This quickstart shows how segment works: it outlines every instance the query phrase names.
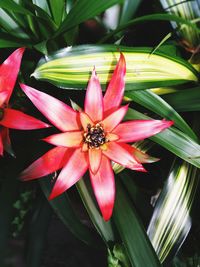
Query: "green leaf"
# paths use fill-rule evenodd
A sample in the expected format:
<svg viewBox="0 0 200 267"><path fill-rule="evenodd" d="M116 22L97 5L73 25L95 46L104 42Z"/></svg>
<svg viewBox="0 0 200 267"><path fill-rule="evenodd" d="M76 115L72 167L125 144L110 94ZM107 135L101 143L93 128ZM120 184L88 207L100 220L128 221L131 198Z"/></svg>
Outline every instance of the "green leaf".
<svg viewBox="0 0 200 267"><path fill-rule="evenodd" d="M185 111L200 111L200 100L199 102L200 96L200 87L197 87L188 89L182 90L180 90L176 92L168 94L162 96L162 98L178 111L180 112Z"/></svg>
<svg viewBox="0 0 200 267"><path fill-rule="evenodd" d="M72 48L70 47L59 51L53 55L45 58L40 64L32 75L37 79L45 80L52 83L57 86L63 88L85 88L88 82L92 70L95 65L100 82L104 88L110 79L118 59L119 59L119 50L123 53L126 59L127 66L126 81L126 90L137 90L186 83L190 81L197 81L197 72L189 63L178 57L170 56L162 52L157 52L151 55L151 48L130 48L121 46L109 45L100 46L94 45L83 45Z"/></svg>
<svg viewBox="0 0 200 267"><path fill-rule="evenodd" d="M49 7L47 1L49 0L32 0L32 2L35 6L36 5L45 11L46 13L50 15L50 12Z"/></svg>
<svg viewBox="0 0 200 267"><path fill-rule="evenodd" d="M122 0L103 0L99 1L89 0L78 0L73 7L69 12L65 20L64 20L56 34L57 35L67 31L87 20L93 18L101 13L110 7L116 4L121 3L124 1Z"/></svg>
<svg viewBox="0 0 200 267"><path fill-rule="evenodd" d="M200 145L194 141L190 137L174 127L169 127L171 128L167 129L160 133L155 135L150 138L153 141L159 144L179 157L199 168L200 168ZM151 119L151 118L135 110L131 109L129 109L127 114L126 117L127 120L142 119Z"/></svg>
<svg viewBox="0 0 200 267"><path fill-rule="evenodd" d="M158 200L157 200L153 215L148 228L148 234L154 247L157 254L161 262L164 262L169 255L173 253L177 253L177 251L180 247L188 234L191 227L191 221L189 213L192 205L196 190L199 178L199 174L197 172L197 168L184 161L176 160L171 170L167 181Z"/></svg>
<svg viewBox="0 0 200 267"><path fill-rule="evenodd" d="M56 212L58 216L68 228L77 238L81 240L87 244L93 245L96 241L97 244L98 239L95 237L97 237L88 227L81 223L74 211L71 204L69 199L67 193L65 193L51 201L50 200L50 204L55 212ZM49 177L48 178L44 178L39 180L40 185L47 199L49 195L51 188L51 183Z"/></svg>
<svg viewBox="0 0 200 267"><path fill-rule="evenodd" d="M0 9L0 18L1 32L2 30L7 31L9 32L10 31L16 30L18 26L14 20L10 18L10 17L1 7Z"/></svg>
<svg viewBox="0 0 200 267"><path fill-rule="evenodd" d="M18 4L12 0L7 0L5 1L0 1L0 8L3 8L8 10L11 11L27 15L31 15L31 16L33 15L32 12L29 11L29 10Z"/></svg>
<svg viewBox="0 0 200 267"><path fill-rule="evenodd" d="M195 19L199 19L200 13L199 5L198 1L187 1L167 0L160 0L161 3L166 11L172 14L174 14L180 17L181 18L186 19L191 21L195 21ZM182 25L182 27L179 27L179 34L184 41L185 41L185 45L186 45L192 49L199 46L200 40L200 34L198 30L191 27L188 27L188 25ZM175 27L180 25L177 20L177 23L172 23L172 26Z"/></svg>
<svg viewBox="0 0 200 267"><path fill-rule="evenodd" d="M21 38L14 37L9 35L10 34L4 33L0 33L0 48L17 47L24 47L24 46L28 47L29 45L30 40Z"/></svg>
<svg viewBox="0 0 200 267"><path fill-rule="evenodd" d="M84 183L86 182L82 179L76 183L77 188L83 202L93 224L96 228L105 243L106 243L107 247L109 242L114 242L115 239L113 229L111 222L111 220L107 222L105 222L100 213L95 203L96 200L94 198L88 188L90 187Z"/></svg>
<svg viewBox="0 0 200 267"><path fill-rule="evenodd" d="M106 35L103 39L101 39L99 43L104 43L110 39L110 38L124 30L129 27L135 25L148 22L149 21L174 21L181 24L182 25L186 25L200 33L200 29L193 23L190 20L182 18L178 16L169 14L161 13L157 14L154 14L142 16L134 19L122 25L121 25L110 33Z"/></svg>
<svg viewBox="0 0 200 267"><path fill-rule="evenodd" d="M52 13L52 16L56 24L59 26L62 21L64 12L65 5L65 1L63 0L48 0L51 13Z"/></svg>
<svg viewBox="0 0 200 267"><path fill-rule="evenodd" d="M144 228L138 217L134 208L131 204L122 187L118 179L116 183L117 185L117 191L113 216L113 218L120 235L128 254L132 266L137 267L141 267L145 266L152 267L159 267L161 266L153 248L151 244Z"/></svg>
<svg viewBox="0 0 200 267"><path fill-rule="evenodd" d="M149 199L141 189L135 184L134 179L137 175L137 173L136 172L129 174L127 170L126 170L122 172L124 173L120 173L119 176L121 179L121 181L129 195L131 200L133 201L135 207L138 214L142 220L142 221L146 223L149 222L150 219L152 215L153 209L152 205L150 204Z"/></svg>
<svg viewBox="0 0 200 267"><path fill-rule="evenodd" d="M197 140L198 139L193 131L190 127L180 115L165 101L159 96L148 90L145 91L140 92L132 91L127 91L125 95L130 98L135 102L138 103L143 106L154 112L160 116L174 121L175 122L175 126L177 127L185 133L191 138L195 140Z"/></svg>
<svg viewBox="0 0 200 267"><path fill-rule="evenodd" d="M35 12L37 13L37 16L33 18L39 23L39 25L43 26L42 25L47 27L48 28L52 30L52 31L57 29L57 27L53 20L48 13L38 6L36 5L31 4L33 3L28 3L28 5L27 6Z"/></svg>
<svg viewBox="0 0 200 267"><path fill-rule="evenodd" d="M119 25L122 25L130 20L133 16L137 10L142 1L143 0L125 0L123 4L121 13L120 18Z"/></svg>

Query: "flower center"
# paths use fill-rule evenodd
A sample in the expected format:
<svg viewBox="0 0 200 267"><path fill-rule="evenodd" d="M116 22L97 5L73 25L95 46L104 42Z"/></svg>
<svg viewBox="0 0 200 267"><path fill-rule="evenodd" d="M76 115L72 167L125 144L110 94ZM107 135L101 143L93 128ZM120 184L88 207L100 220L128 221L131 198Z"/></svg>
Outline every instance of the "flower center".
<svg viewBox="0 0 200 267"><path fill-rule="evenodd" d="M99 147L109 141L106 138L106 136L103 128L101 124L100 125L99 123L94 126L91 126L89 123L87 126L87 130L85 131L83 140L88 146L88 148L99 148Z"/></svg>
<svg viewBox="0 0 200 267"><path fill-rule="evenodd" d="M4 112L3 108L0 108L0 120L4 119L3 118Z"/></svg>

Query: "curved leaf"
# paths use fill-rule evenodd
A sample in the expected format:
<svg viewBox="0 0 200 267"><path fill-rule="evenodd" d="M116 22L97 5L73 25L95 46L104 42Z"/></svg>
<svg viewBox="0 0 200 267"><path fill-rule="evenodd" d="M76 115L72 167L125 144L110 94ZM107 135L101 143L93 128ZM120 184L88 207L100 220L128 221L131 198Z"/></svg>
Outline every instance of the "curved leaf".
<svg viewBox="0 0 200 267"><path fill-rule="evenodd" d="M78 190L82 200L89 215L94 225L102 238L106 244L107 246L108 244L108 242L113 242L115 239L113 229L111 222L112 221L104 221L95 203L97 203L96 202L92 196L88 189L90 187L88 187L83 179L80 179L76 184Z"/></svg>
<svg viewBox="0 0 200 267"><path fill-rule="evenodd" d="M0 8L2 8L7 9L11 11L23 14L30 15L31 15L32 17L33 13L29 11L29 10L18 4L15 1L11 0L8 0L4 1L0 1Z"/></svg>
<svg viewBox="0 0 200 267"><path fill-rule="evenodd" d="M196 87L194 88L193 88L182 90L168 94L162 96L162 98L178 111L182 112L183 111L200 111L200 87Z"/></svg>
<svg viewBox="0 0 200 267"><path fill-rule="evenodd" d="M146 232L143 226L138 217L134 208L131 204L122 187L119 181L117 181L117 191L114 211L113 216L114 221L121 236L121 238L127 251L132 266L137 267L141 267L145 266L152 267L161 267L158 259L148 237L147 238Z"/></svg>
<svg viewBox="0 0 200 267"><path fill-rule="evenodd" d="M200 16L200 10L198 1L187 1L167 0L160 0L161 3L164 9L168 12L172 14L174 14L180 17L181 18L186 19L191 21L192 20L198 19ZM198 30L188 26L189 25L184 25L183 27L179 27L179 34L182 38L185 43L188 47L189 48L194 49L199 46L200 40L200 34ZM177 22L173 22L171 23L173 27L181 26L180 25L178 21Z"/></svg>
<svg viewBox="0 0 200 267"><path fill-rule="evenodd" d="M185 19L175 15L162 13L157 13L159 14L152 14L139 17L132 20L122 25L121 25L116 29L110 33L105 36L99 43L104 43L112 37L118 33L131 26L143 23L150 21L174 21L183 25L185 24L186 25L192 28L198 32L199 33L200 33L200 29L193 23L188 19Z"/></svg>
<svg viewBox="0 0 200 267"><path fill-rule="evenodd" d="M199 179L199 175L197 175L197 168L184 161L176 160L171 170L167 181L158 200L157 200L153 215L148 228L148 234L160 260L162 262L170 255L168 254L176 253L179 248L182 244L186 237L191 227L190 211Z"/></svg>
<svg viewBox="0 0 200 267"><path fill-rule="evenodd" d="M123 6L122 5L122 10L120 16L119 25L121 25L127 22L131 19L138 9L139 5L141 4L142 0L133 0L135 1L129 0L125 0Z"/></svg>
<svg viewBox="0 0 200 267"><path fill-rule="evenodd" d="M195 69L189 63L178 57L173 57L161 52L156 52L155 54L151 54L151 48L130 48L121 46L109 45L102 46L92 45L82 45L73 48L69 47L59 51L55 54L43 60L32 75L37 79L45 80L54 84L62 88L85 88L89 79L91 71L95 65L101 84L105 87L111 76L119 56L122 51L126 59L127 68L126 79L126 90L135 90L166 86L185 83L191 81L198 81L198 75Z"/></svg>
<svg viewBox="0 0 200 267"><path fill-rule="evenodd" d="M89 0L78 0L80 1L76 1L76 3L69 12L66 18L62 23L60 27L56 33L56 36L73 28L74 27L87 20L93 18L113 5L120 3L124 0L103 0L99 1Z"/></svg>

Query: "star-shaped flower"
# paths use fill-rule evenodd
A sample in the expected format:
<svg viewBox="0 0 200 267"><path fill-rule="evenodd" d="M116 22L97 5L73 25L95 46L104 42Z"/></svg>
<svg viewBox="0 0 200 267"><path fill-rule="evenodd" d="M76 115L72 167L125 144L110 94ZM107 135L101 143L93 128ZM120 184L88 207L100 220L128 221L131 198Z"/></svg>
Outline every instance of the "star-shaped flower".
<svg viewBox="0 0 200 267"><path fill-rule="evenodd" d="M85 100L84 111L76 111L67 105L53 97L23 84L20 85L22 89L34 104L49 120L54 125L63 132L61 133L52 135L44 139L47 142L56 146L41 157L24 170L21 175L22 180L30 180L44 176L62 168L59 174L49 198L50 200L61 194L77 182L89 168L90 177L95 196L104 219L109 220L112 214L115 196L115 187L114 176L111 162L113 161L133 170L140 171L146 171L138 160L136 148L131 147L128 143L138 141L156 134L171 126L174 122L163 120L138 120L125 122L121 122L128 109L128 105L120 106L124 92L125 83L124 79L126 71L125 57L121 54L120 58L105 94L103 97L99 80L94 69L88 84Z"/></svg>
<svg viewBox="0 0 200 267"><path fill-rule="evenodd" d="M23 48L19 48L12 53L0 66L0 154L2 157L4 149L13 156L13 153L9 136L9 128L14 129L26 130L44 128L49 127L49 125L28 115L27 115L20 111L13 109L9 108L9 101L14 88L19 71L23 54L25 49Z"/></svg>

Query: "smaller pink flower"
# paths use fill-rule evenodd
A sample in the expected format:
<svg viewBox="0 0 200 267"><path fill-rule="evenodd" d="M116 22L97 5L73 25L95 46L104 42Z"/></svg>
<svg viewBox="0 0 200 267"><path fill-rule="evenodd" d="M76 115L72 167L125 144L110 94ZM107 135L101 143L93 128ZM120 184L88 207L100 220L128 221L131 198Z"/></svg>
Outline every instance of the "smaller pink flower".
<svg viewBox="0 0 200 267"><path fill-rule="evenodd" d="M14 129L26 130L44 128L49 127L49 125L43 122L21 112L10 108L8 103L14 88L20 67L22 57L25 49L23 48L19 48L12 53L0 66L0 155L3 155L4 148L8 153L13 154L11 147L11 144L9 136L9 128Z"/></svg>
<svg viewBox="0 0 200 267"><path fill-rule="evenodd" d="M104 219L109 220L112 214L115 196L115 189L114 174L112 169L111 160L133 170L146 172L139 160L140 157L145 159L137 149L132 147L128 143L138 141L156 134L171 126L174 122L163 120L138 120L125 122L121 122L128 109L128 105L120 107L125 87L124 79L126 71L126 65L124 56L122 54L103 98L99 80L94 69L88 84L85 100L84 111L75 111L67 105L51 96L36 90L21 83L22 89L34 104L62 133L51 135L43 140L56 146L24 170L21 175L21 179L26 181L44 176L62 168L51 193L49 198L50 200L59 195L76 183L84 174L89 168L91 182L98 204Z"/></svg>

